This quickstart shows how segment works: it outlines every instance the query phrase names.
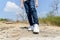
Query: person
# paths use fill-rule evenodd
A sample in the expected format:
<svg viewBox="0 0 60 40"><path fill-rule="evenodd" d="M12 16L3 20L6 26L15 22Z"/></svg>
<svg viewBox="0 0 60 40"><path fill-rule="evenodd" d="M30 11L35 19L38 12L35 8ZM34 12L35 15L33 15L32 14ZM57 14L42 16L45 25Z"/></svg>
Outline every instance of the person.
<svg viewBox="0 0 60 40"><path fill-rule="evenodd" d="M38 0L21 0L21 8L24 8L24 6L27 14L27 15L30 26L28 29L29 31L33 31L33 33L37 33L38 35L39 31L39 27L38 18L37 14L36 7L38 7Z"/></svg>

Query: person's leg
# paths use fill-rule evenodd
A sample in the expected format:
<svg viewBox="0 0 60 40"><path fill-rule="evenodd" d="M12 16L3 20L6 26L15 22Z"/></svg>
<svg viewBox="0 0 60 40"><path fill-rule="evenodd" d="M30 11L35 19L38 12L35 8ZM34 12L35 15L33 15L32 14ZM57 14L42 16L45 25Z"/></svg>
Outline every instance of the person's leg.
<svg viewBox="0 0 60 40"><path fill-rule="evenodd" d="M25 7L28 19L30 26L34 25L33 24L32 16L29 11L29 5L27 1L24 2L24 7Z"/></svg>
<svg viewBox="0 0 60 40"><path fill-rule="evenodd" d="M39 25L38 20L37 12L35 6L35 0L29 0L30 9L31 13L34 23L34 28L33 33L39 33L39 30L38 23Z"/></svg>
<svg viewBox="0 0 60 40"><path fill-rule="evenodd" d="M31 14L34 22L34 24L40 24L38 23L38 19L37 12L35 6L35 1L34 0L30 0L30 2L29 2Z"/></svg>
<svg viewBox="0 0 60 40"><path fill-rule="evenodd" d="M27 1L24 2L24 7L25 7L28 19L30 26L28 29L30 31L34 30L33 29L33 23L32 16L29 9L29 5Z"/></svg>

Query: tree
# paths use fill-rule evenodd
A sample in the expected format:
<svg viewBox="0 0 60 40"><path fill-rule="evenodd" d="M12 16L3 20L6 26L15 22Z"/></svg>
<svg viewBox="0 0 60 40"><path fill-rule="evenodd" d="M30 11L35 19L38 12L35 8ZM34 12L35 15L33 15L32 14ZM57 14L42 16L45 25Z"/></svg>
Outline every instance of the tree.
<svg viewBox="0 0 60 40"><path fill-rule="evenodd" d="M58 9L59 9L58 5L59 7L59 0L53 0L53 1L51 5L52 11L54 15L57 14L58 14Z"/></svg>
<svg viewBox="0 0 60 40"><path fill-rule="evenodd" d="M18 11L16 12L16 16L17 22L22 21L26 21L27 20L27 16L25 12L24 13L24 9L23 11Z"/></svg>

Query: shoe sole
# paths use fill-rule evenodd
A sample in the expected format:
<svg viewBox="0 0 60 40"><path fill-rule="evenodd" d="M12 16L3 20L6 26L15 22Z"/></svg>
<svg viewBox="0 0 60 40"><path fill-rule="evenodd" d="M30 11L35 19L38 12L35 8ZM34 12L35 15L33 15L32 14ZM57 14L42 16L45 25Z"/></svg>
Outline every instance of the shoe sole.
<svg viewBox="0 0 60 40"><path fill-rule="evenodd" d="M33 34L39 34L39 32L33 32Z"/></svg>

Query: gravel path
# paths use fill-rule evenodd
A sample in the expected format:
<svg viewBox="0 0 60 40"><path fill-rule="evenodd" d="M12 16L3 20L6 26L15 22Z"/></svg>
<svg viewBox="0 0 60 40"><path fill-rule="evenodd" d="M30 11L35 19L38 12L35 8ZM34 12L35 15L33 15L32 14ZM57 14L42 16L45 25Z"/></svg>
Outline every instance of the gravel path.
<svg viewBox="0 0 60 40"><path fill-rule="evenodd" d="M0 23L0 40L60 40L60 27L53 26L49 26L43 25L44 26L40 25L39 28L40 26L40 33L38 34L34 34L32 33L34 32L30 31L27 30L29 25L24 23L23 24L21 23L15 24L17 23L13 24ZM4 25L3 26L3 24L4 24Z"/></svg>

